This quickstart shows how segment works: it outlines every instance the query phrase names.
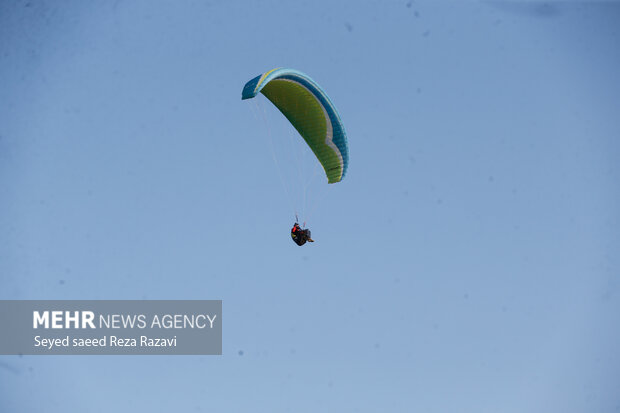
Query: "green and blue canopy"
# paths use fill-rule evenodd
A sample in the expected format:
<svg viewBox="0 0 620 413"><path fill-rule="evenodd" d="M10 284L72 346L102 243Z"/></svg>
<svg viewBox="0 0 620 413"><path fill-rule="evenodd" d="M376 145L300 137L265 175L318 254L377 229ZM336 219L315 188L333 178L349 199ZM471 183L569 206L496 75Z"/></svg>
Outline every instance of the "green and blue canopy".
<svg viewBox="0 0 620 413"><path fill-rule="evenodd" d="M308 76L296 70L291 69L277 68L258 76L247 82L242 91L242 100L253 98L260 92L272 102L291 123L307 143L323 167L329 183L335 183L341 181L347 170L349 154L346 134L342 123L335 107L320 86Z"/></svg>

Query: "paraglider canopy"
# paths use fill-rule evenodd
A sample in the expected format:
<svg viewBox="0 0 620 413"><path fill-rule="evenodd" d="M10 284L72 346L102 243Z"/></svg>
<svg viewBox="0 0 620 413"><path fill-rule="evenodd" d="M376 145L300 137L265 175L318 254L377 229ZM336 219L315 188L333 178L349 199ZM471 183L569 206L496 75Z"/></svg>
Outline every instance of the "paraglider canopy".
<svg viewBox="0 0 620 413"><path fill-rule="evenodd" d="M341 181L346 174L349 159L348 146L345 130L335 107L319 85L306 75L296 70L291 69L277 68L256 77L246 83L242 93L242 100L253 98L260 92L268 98L285 116L308 144L324 169L329 183L335 183Z"/></svg>

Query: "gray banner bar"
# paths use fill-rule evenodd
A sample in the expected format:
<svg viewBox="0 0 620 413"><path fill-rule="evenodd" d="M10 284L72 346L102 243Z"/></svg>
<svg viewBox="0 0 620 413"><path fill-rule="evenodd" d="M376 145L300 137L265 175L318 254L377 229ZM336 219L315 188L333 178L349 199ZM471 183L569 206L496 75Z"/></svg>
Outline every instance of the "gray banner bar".
<svg viewBox="0 0 620 413"><path fill-rule="evenodd" d="M222 300L4 300L0 300L0 354L5 355L168 355L222 355Z"/></svg>

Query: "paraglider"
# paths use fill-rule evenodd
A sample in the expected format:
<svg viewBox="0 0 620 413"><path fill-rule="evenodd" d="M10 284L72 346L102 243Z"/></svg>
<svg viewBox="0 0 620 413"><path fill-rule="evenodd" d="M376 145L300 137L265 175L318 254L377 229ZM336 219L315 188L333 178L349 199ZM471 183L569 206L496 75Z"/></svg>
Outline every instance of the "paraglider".
<svg viewBox="0 0 620 413"><path fill-rule="evenodd" d="M311 237L311 231L308 229L302 229L296 221L291 230L291 235L292 239L298 246L302 246L307 242L315 242Z"/></svg>
<svg viewBox="0 0 620 413"><path fill-rule="evenodd" d="M326 177L329 184L340 182L345 176L348 168L349 152L347 139L343 124L335 107L327 95L315 81L303 73L292 69L276 68L254 78L246 83L242 92L242 100L254 98L260 93L267 97L288 120L308 145L323 168ZM291 232L292 238L299 246L304 245L306 241L312 242L309 229L302 229L296 221Z"/></svg>

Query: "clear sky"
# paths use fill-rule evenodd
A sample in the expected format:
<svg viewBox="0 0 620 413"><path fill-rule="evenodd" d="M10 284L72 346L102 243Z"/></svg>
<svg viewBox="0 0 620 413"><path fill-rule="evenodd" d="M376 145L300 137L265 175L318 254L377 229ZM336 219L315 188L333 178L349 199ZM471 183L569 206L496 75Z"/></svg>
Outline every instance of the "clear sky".
<svg viewBox="0 0 620 413"><path fill-rule="evenodd" d="M29 1L0 2L0 299L223 299L225 353L221 356L97 356L0 356L0 412L208 411L238 412L615 412L620 410L620 99L620 2L604 2L256 1ZM273 161L266 128L255 118L251 103L240 99L244 82L273 67L291 67L307 73L325 89L337 107L347 130L351 157L347 178L333 186L308 223L317 242L298 248L288 234L294 217Z"/></svg>

